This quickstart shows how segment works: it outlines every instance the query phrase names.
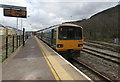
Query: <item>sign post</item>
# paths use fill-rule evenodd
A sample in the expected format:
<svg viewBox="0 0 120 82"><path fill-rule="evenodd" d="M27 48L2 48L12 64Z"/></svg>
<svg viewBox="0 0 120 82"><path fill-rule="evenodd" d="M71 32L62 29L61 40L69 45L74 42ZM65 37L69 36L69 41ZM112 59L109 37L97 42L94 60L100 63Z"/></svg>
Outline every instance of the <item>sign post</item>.
<svg viewBox="0 0 120 82"><path fill-rule="evenodd" d="M17 24L16 26L18 30L18 18L27 18L27 8L26 7L21 7L21 6L14 6L14 5L5 5L5 4L0 4L0 8L3 8L3 11L4 11L4 16L8 16L8 17L17 17ZM22 23L21 24L22 24ZM21 25L22 26L22 25Z"/></svg>
<svg viewBox="0 0 120 82"><path fill-rule="evenodd" d="M25 44L25 28L23 28L23 47Z"/></svg>
<svg viewBox="0 0 120 82"><path fill-rule="evenodd" d="M4 16L13 17L17 17L17 30L18 28L18 18L27 18L27 8L25 7L18 6L10 5L0 4L0 8L1 6L4 10ZM25 44L25 38L24 40L25 34L25 29L23 27L23 47ZM21 29L22 27L22 19L21 21ZM7 51L7 48L6 49ZM7 54L7 53L6 52L6 54ZM6 55L6 57L7 57L7 56Z"/></svg>
<svg viewBox="0 0 120 82"><path fill-rule="evenodd" d="M27 8L25 7L18 6L10 5L0 4L0 8L1 6L4 10L4 16L14 17L27 18Z"/></svg>

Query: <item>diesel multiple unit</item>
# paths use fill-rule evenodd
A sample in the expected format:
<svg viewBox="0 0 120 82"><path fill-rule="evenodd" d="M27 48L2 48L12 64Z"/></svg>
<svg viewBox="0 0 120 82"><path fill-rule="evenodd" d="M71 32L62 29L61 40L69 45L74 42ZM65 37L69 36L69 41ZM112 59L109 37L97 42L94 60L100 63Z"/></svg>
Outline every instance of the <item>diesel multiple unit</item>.
<svg viewBox="0 0 120 82"><path fill-rule="evenodd" d="M82 27L77 25L71 24L60 24L58 25L52 26L48 28L47 28L37 31L37 35L38 37L49 45L56 50L60 52L68 51L69 52L80 52L81 49L82 51L83 47L83 41L84 43L83 38L84 38L83 35L83 31Z"/></svg>

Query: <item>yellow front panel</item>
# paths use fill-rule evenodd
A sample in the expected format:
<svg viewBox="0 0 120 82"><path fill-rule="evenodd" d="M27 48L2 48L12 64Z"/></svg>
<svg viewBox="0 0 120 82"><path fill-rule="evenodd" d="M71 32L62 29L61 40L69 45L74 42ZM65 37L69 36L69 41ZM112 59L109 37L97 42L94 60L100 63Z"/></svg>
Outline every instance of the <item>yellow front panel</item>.
<svg viewBox="0 0 120 82"><path fill-rule="evenodd" d="M78 44L83 44L83 40L59 40L58 39L57 44L63 44L63 47L61 48L55 48L59 51L67 51L69 49L78 50L82 50L83 47L78 47Z"/></svg>

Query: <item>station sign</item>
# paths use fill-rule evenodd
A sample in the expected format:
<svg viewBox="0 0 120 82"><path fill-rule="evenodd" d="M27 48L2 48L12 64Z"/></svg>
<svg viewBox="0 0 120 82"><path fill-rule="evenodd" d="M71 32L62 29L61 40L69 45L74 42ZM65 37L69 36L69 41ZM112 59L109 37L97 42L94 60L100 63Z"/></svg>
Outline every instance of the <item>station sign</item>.
<svg viewBox="0 0 120 82"><path fill-rule="evenodd" d="M11 9L7 8L4 8L4 16L14 17L27 18L27 11L19 9L13 9L9 8Z"/></svg>

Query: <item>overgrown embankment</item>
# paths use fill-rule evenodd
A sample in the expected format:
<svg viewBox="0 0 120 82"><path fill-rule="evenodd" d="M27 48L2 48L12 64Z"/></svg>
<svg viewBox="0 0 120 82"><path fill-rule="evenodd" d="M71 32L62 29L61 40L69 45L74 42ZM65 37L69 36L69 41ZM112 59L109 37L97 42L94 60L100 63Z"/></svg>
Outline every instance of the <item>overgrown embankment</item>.
<svg viewBox="0 0 120 82"><path fill-rule="evenodd" d="M98 13L92 16L88 19L84 19L80 21L68 22L71 23L77 24L83 27L84 31L85 40L95 40L100 41L111 42L115 42L115 38L117 42L118 38L120 41L120 31L119 22L120 16L119 18L120 10L120 5L118 5L116 6L111 8Z"/></svg>

